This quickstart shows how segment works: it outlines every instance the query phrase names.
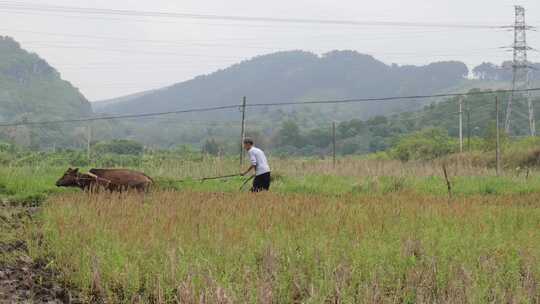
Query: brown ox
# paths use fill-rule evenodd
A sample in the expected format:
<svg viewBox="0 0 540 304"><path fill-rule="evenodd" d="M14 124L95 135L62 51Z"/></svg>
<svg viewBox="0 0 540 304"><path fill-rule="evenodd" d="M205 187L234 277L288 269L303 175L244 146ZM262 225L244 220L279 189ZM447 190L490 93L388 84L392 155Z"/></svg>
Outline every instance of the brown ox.
<svg viewBox="0 0 540 304"><path fill-rule="evenodd" d="M109 189L110 181L99 177L95 175L90 173L86 174L84 173L80 173L78 168L73 169L69 168L64 174L56 183L56 187L76 187L81 189L85 191L96 191L100 189Z"/></svg>
<svg viewBox="0 0 540 304"><path fill-rule="evenodd" d="M91 169L88 174L80 173L78 169L73 169L69 168L63 176L57 181L56 185L59 187L77 187L87 191L102 188L111 191L125 191L133 189L142 192L148 190L153 183L152 179L143 173L135 171L123 169Z"/></svg>

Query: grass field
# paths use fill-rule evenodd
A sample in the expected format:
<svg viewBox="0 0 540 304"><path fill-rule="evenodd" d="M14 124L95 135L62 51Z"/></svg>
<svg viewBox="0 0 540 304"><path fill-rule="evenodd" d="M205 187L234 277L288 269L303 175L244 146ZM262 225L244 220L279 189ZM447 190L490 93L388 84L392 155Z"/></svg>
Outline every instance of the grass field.
<svg viewBox="0 0 540 304"><path fill-rule="evenodd" d="M35 255L48 255L53 259L52 266L59 269L88 295L100 295L114 303L140 301L196 303L203 297L209 303L324 303L371 303L378 302L401 303L502 303L534 303L540 299L538 286L540 275L540 207L538 194L466 197L449 202L446 198L405 192L385 195L328 197L269 193L260 195L187 192L158 192L143 199L137 195L103 195L90 197L73 194L57 197L46 203L42 216L42 233L45 246L35 246Z"/></svg>
<svg viewBox="0 0 540 304"><path fill-rule="evenodd" d="M156 178L158 185L149 195L111 194L87 195L75 190L58 189L53 184L66 168L60 167L27 168L23 167L0 168L0 196L3 200L44 202L37 218L25 231L33 258L50 261L47 267L57 270L68 283L81 289L87 300L105 298L111 303L406 303L538 303L540 299L540 177L537 171L525 172L507 168L503 176L497 177L492 170L476 167L465 162L448 166L454 196L449 199L440 163L406 163L350 159L341 160L334 169L331 162L318 160L273 160L275 180L271 192L255 195L239 190L244 179L238 178L200 183L196 178L234 173L239 170L237 161L213 159L204 162L166 163L139 168Z"/></svg>
<svg viewBox="0 0 540 304"><path fill-rule="evenodd" d="M379 161L352 159L341 159L334 168L331 161L294 159L292 160L272 160L274 178L273 191L281 193L301 193L326 195L365 194L384 194L392 192L408 190L422 194L447 195L446 184L442 174L441 163L403 163L395 161ZM244 179L238 178L201 182L196 179L204 177L233 174L240 171L236 160L209 159L205 161L189 161L155 164L132 169L144 171L157 181L156 189L167 190L222 192L239 192ZM453 185L453 192L457 195L526 193L540 192L540 174L534 171L527 174L524 170L509 169L502 177L497 177L493 170L476 167L470 164L460 162L448 165L449 174ZM30 167L0 167L0 199L4 200L39 203L52 194L76 192L76 190L56 188L55 181L66 171L66 167L34 166ZM250 187L243 187L244 192ZM82 171L89 169L81 167Z"/></svg>

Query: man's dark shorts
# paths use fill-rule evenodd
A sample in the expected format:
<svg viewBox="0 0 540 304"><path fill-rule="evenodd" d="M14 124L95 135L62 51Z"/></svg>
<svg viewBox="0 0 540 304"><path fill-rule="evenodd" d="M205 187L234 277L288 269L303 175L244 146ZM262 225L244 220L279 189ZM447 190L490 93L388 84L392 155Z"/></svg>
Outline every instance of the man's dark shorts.
<svg viewBox="0 0 540 304"><path fill-rule="evenodd" d="M271 177L271 173L269 172L256 176L253 182L253 187L251 191L254 192L268 191L270 189Z"/></svg>

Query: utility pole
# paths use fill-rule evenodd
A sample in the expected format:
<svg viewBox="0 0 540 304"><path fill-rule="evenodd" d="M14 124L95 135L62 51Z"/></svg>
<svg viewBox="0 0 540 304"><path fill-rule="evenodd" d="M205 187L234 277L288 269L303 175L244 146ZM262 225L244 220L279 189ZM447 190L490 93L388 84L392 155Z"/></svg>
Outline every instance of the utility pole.
<svg viewBox="0 0 540 304"><path fill-rule="evenodd" d="M500 131L499 120L500 112L499 99L497 95L496 97L495 103L496 107L496 172L497 176L499 176L501 171L501 163L500 138Z"/></svg>
<svg viewBox="0 0 540 304"><path fill-rule="evenodd" d="M460 97L459 100L459 135L460 149L460 153L463 153L463 97Z"/></svg>
<svg viewBox="0 0 540 304"><path fill-rule="evenodd" d="M512 66L513 72L512 91L510 95L506 110L505 129L506 133L510 133L511 131L512 106L515 101L515 90L525 90L530 89L530 65L527 58L527 51L533 49L528 46L526 37L527 31L532 29L532 27L527 25L525 19L525 8L521 6L515 6L515 24L511 27L514 31L514 42L511 48L513 51L513 61ZM524 92L525 98L527 99L528 109L528 119L530 135L535 136L536 132L535 128L534 111L530 92Z"/></svg>
<svg viewBox="0 0 540 304"><path fill-rule="evenodd" d="M336 125L335 120L332 124L332 130L333 148L333 167L335 170L336 166Z"/></svg>
<svg viewBox="0 0 540 304"><path fill-rule="evenodd" d="M471 122L470 117L471 119L471 114L469 106L467 104L467 148L470 153L471 149Z"/></svg>
<svg viewBox="0 0 540 304"><path fill-rule="evenodd" d="M89 123L87 126L87 137L86 135L87 143L87 158L90 163L91 157L91 147L92 131L91 126Z"/></svg>
<svg viewBox="0 0 540 304"><path fill-rule="evenodd" d="M244 165L243 164L244 152L243 146L243 142L245 138L245 123L246 105L247 99L244 95L241 108L242 114L241 134L240 156L240 166Z"/></svg>
<svg viewBox="0 0 540 304"><path fill-rule="evenodd" d="M527 93L526 91L526 95L528 106L529 124L530 130L530 136L534 137L536 134L535 122L534 109L533 103L530 90Z"/></svg>

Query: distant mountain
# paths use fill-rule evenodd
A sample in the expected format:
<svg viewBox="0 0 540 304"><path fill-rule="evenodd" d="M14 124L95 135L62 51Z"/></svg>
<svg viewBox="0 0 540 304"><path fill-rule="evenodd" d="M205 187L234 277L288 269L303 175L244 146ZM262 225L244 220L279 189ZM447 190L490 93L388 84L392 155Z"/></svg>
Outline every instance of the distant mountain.
<svg viewBox="0 0 540 304"><path fill-rule="evenodd" d="M91 104L93 111L97 113L101 113L105 111L107 108L119 103L123 103L128 102L155 92L159 90L148 90L150 91L145 91L124 96L121 97L104 100L99 101L91 102Z"/></svg>
<svg viewBox="0 0 540 304"><path fill-rule="evenodd" d="M44 60L37 55L26 51L13 38L0 36L0 122L17 122L27 120L32 121L86 117L92 115L92 110L90 104L84 96L73 86L69 82L62 80L59 73ZM38 145L49 140L51 135L56 132L55 136L62 137L66 134L58 125L49 129L54 130L46 134L44 129L35 128L31 130L27 128L20 128L12 130L4 130L0 136L10 138L24 138L23 143L28 144Z"/></svg>
<svg viewBox="0 0 540 304"><path fill-rule="evenodd" d="M123 101L101 104L98 110L102 112L119 114L156 112L190 108L238 104L243 96L247 96L250 103L284 102L294 100L358 98L423 94L430 94L459 84L468 73L468 68L464 63L453 61L433 63L425 66L411 66L387 65L371 56L352 51L334 51L321 56L302 51L289 51L260 56L234 65L228 68L156 91L146 93L140 96L133 96ZM346 108L340 112L341 118L353 117L362 118L383 114L395 110L402 110L404 106L394 103L363 103ZM320 111L333 111L331 106Z"/></svg>

